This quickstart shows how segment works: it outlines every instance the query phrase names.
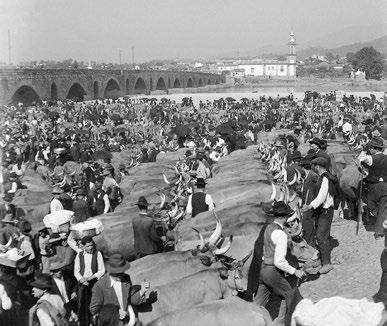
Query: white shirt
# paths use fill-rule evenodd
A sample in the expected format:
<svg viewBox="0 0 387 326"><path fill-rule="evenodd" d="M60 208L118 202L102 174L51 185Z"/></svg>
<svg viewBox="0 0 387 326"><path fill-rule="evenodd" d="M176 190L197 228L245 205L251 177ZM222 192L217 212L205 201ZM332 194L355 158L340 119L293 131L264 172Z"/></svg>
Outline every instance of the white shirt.
<svg viewBox="0 0 387 326"><path fill-rule="evenodd" d="M352 132L352 125L350 123L346 122L345 122L342 127L343 131L343 133L348 133Z"/></svg>
<svg viewBox="0 0 387 326"><path fill-rule="evenodd" d="M212 195L206 194L205 198L205 202L208 206L208 211L213 211L214 209L214 205L213 200L211 196ZM186 209L186 213L188 214L192 214L192 195L190 195L188 199L188 201Z"/></svg>
<svg viewBox="0 0 387 326"><path fill-rule="evenodd" d="M275 245L274 260L274 266L283 271L290 274L294 274L296 270L294 267L290 266L288 262L285 257L286 257L288 240L287 238L287 234L282 230L277 229L273 231L271 235L271 239ZM280 224L280 223L274 222L282 228L284 227Z"/></svg>
<svg viewBox="0 0 387 326"><path fill-rule="evenodd" d="M324 176L317 196L310 204L314 209L318 208L318 207L322 206L322 208L329 208L334 206L334 202L333 198L329 193L329 185L328 178Z"/></svg>
<svg viewBox="0 0 387 326"><path fill-rule="evenodd" d="M4 286L1 283L0 285L0 300L1 308L4 310L10 310L12 307L12 302L8 296L8 295L5 290Z"/></svg>
<svg viewBox="0 0 387 326"><path fill-rule="evenodd" d="M105 273L105 268L103 258L100 252L97 252L97 259L98 271L94 274L92 273L91 268L92 254L83 251L85 267L83 277L80 273L80 265L79 252L76 256L74 263L74 274L75 278L79 281L82 278L89 278L93 276L93 277L98 279L104 275Z"/></svg>
<svg viewBox="0 0 387 326"><path fill-rule="evenodd" d="M123 298L122 289L122 285L121 281L114 279L111 277L110 276L111 284L111 288L112 286L114 290L118 300L120 307L121 310L125 310L124 306L123 305Z"/></svg>
<svg viewBox="0 0 387 326"><path fill-rule="evenodd" d="M61 296L65 303L69 302L69 300L66 289L63 277L59 278L55 277L53 277L53 279L55 282L59 290Z"/></svg>
<svg viewBox="0 0 387 326"><path fill-rule="evenodd" d="M54 197L50 203L50 212L52 213L56 211L62 210L64 209L62 203L57 199L55 198Z"/></svg>
<svg viewBox="0 0 387 326"><path fill-rule="evenodd" d="M38 302L44 300L50 303L58 312L63 313L65 312L63 301L59 295L55 295L46 293L38 300ZM42 309L37 308L36 315L39 321L40 326L55 326L54 321L53 323L52 319L49 314L48 314Z"/></svg>

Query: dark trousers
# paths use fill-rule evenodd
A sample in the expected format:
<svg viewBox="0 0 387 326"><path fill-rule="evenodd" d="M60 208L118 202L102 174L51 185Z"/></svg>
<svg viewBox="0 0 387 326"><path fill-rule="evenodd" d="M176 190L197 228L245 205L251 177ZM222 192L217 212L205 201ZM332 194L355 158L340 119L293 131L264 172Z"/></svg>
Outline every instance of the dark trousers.
<svg viewBox="0 0 387 326"><path fill-rule="evenodd" d="M303 237L307 243L313 247L317 246L316 245L316 238L315 240L316 232L316 216L315 211L312 209L303 213L302 227L303 231Z"/></svg>
<svg viewBox="0 0 387 326"><path fill-rule="evenodd" d="M284 325L285 321L285 317L287 305L285 299L287 295L292 288L291 286L284 276L283 272L279 270L273 265L264 265L263 263L260 273L260 282L258 288L257 295L253 301L262 306L266 306L272 293L276 294L278 296L282 299L278 315L276 322L277 325Z"/></svg>
<svg viewBox="0 0 387 326"><path fill-rule="evenodd" d="M383 250L380 260L382 270L382 274L381 278L379 291L374 295L374 298L375 302L380 302L384 303L385 306L387 306L387 254L386 250Z"/></svg>
<svg viewBox="0 0 387 326"><path fill-rule="evenodd" d="M331 262L330 232L334 211L332 206L331 208L325 209L321 208L316 211L317 215L317 224L316 231L317 249L319 250L321 259L322 265L330 264Z"/></svg>
<svg viewBox="0 0 387 326"><path fill-rule="evenodd" d="M387 217L387 182L381 183L373 184L369 186L368 195L368 206L370 210L377 218L375 226L375 234L380 235L384 235L384 231L383 224L384 221Z"/></svg>
<svg viewBox="0 0 387 326"><path fill-rule="evenodd" d="M87 286L79 284L78 295L78 314L79 326L89 326L92 322L92 317L89 308L91 300L92 292L92 288L96 282L98 280L94 279L96 280L89 281L89 286Z"/></svg>

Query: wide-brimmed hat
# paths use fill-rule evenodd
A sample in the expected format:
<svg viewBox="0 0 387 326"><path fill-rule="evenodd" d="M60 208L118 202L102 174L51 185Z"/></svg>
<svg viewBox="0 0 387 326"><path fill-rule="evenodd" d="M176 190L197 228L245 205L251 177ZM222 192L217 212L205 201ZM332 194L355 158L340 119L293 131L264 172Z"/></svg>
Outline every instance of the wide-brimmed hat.
<svg viewBox="0 0 387 326"><path fill-rule="evenodd" d="M86 195L86 190L83 188L81 188L76 191L76 195Z"/></svg>
<svg viewBox="0 0 387 326"><path fill-rule="evenodd" d="M60 270L66 266L66 262L60 259L50 259L49 262L48 266L50 271L56 271Z"/></svg>
<svg viewBox="0 0 387 326"><path fill-rule="evenodd" d="M382 150L384 147L384 143L382 138L376 137L378 138L373 138L369 141L368 146L374 148Z"/></svg>
<svg viewBox="0 0 387 326"><path fill-rule="evenodd" d="M52 192L50 193L55 194L62 194L63 192L63 191L60 187L56 186L52 189Z"/></svg>
<svg viewBox="0 0 387 326"><path fill-rule="evenodd" d="M315 137L313 138L308 141L310 144L314 144L318 146L320 149L321 147L321 140L317 137Z"/></svg>
<svg viewBox="0 0 387 326"><path fill-rule="evenodd" d="M30 283L30 286L44 290L52 289L53 287L53 283L52 276L48 274L42 274L44 273L36 275L34 281Z"/></svg>
<svg viewBox="0 0 387 326"><path fill-rule="evenodd" d="M148 206L149 204L145 197L144 196L140 196L136 204L136 205L141 206Z"/></svg>
<svg viewBox="0 0 387 326"><path fill-rule="evenodd" d="M52 233L50 236L50 237L48 241L49 243L53 243L67 239L67 236L65 234L61 233Z"/></svg>
<svg viewBox="0 0 387 326"><path fill-rule="evenodd" d="M266 213L272 215L276 217L286 217L292 215L294 212L290 206L283 201L275 201L272 206L268 209L266 209Z"/></svg>
<svg viewBox="0 0 387 326"><path fill-rule="evenodd" d="M314 158L311 162L312 165L318 165L326 169L328 168L328 165L329 163L327 159L323 157L316 157L318 158Z"/></svg>
<svg viewBox="0 0 387 326"><path fill-rule="evenodd" d="M205 187L206 183L206 181L202 178L197 178L196 182L196 186L199 188L201 188Z"/></svg>
<svg viewBox="0 0 387 326"><path fill-rule="evenodd" d="M123 273L126 271L130 268L130 263L126 261L123 255L119 253L113 253L109 258L106 264L106 269L108 273L115 274Z"/></svg>
<svg viewBox="0 0 387 326"><path fill-rule="evenodd" d="M28 233L32 231L32 227L30 222L24 219L21 219L17 224L18 229L23 233Z"/></svg>

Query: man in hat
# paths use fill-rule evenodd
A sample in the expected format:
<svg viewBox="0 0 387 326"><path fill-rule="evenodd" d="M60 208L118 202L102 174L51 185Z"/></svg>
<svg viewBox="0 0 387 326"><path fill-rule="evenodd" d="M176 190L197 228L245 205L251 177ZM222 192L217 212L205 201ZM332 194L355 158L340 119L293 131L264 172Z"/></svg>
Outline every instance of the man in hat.
<svg viewBox="0 0 387 326"><path fill-rule="evenodd" d="M56 186L52 189L53 198L50 203L50 213L54 213L52 212L63 210L64 208L60 200L60 196L63 194L63 190L60 187Z"/></svg>
<svg viewBox="0 0 387 326"><path fill-rule="evenodd" d="M81 188L76 191L76 197L74 201L71 209L74 213L74 223L78 223L86 221L90 216L90 209L86 196L86 190L83 188Z"/></svg>
<svg viewBox="0 0 387 326"><path fill-rule="evenodd" d="M162 251L162 243L166 240L165 236L157 232L155 220L149 215L147 210L149 205L148 202L144 196L140 196L136 204L140 211L138 215L134 217L132 222L134 234L134 245L136 257L139 258Z"/></svg>
<svg viewBox="0 0 387 326"><path fill-rule="evenodd" d="M72 274L73 270L74 263L74 259L76 254L74 250L69 246L67 236L65 233L52 233L48 242L51 247L51 256L49 260L57 259L58 260L62 260L65 264L62 270L63 273Z"/></svg>
<svg viewBox="0 0 387 326"><path fill-rule="evenodd" d="M54 293L52 277L47 274L39 274L31 284L33 296L38 299L37 303L30 309L29 314L29 325L33 325L36 320L39 324L41 326L61 325L61 321L64 321L66 311L64 307L64 303L62 299L58 294Z"/></svg>
<svg viewBox="0 0 387 326"><path fill-rule="evenodd" d="M146 301L148 292L148 282L142 282L140 289L134 289L129 275L125 273L130 269L130 265L120 253L112 253L108 259L106 267L107 273L99 279L93 288L90 306L90 310L96 325L107 325L116 326L127 325L131 320L136 318L131 305L138 305Z"/></svg>
<svg viewBox="0 0 387 326"><path fill-rule="evenodd" d="M303 205L309 205L315 196L315 190L319 176L315 172L311 170L311 155L307 155L301 159L299 165L303 170L305 174L304 181L302 187L302 193L301 197ZM316 246L315 233L316 219L316 215L313 209L304 212L302 221L303 237L308 244L314 247Z"/></svg>
<svg viewBox="0 0 387 326"><path fill-rule="evenodd" d="M270 294L274 293L282 299L278 316L275 322L279 325L284 325L285 314L287 310L287 306L285 300L292 288L285 274L293 275L298 278L305 276L305 272L292 267L287 260L286 257L288 242L288 236L284 229L284 225L295 212L284 201L275 202L266 213L274 217L274 221L262 230L255 244L253 261L252 261L249 272L249 285L248 287L253 295L258 290L254 299L257 304L264 306L268 303Z"/></svg>
<svg viewBox="0 0 387 326"><path fill-rule="evenodd" d="M317 157L311 161L312 168L319 176L315 190L316 196L309 204L305 204L303 208L304 213L312 209L315 211L317 224L316 227L316 232L317 248L319 251L321 259L322 267L319 272L323 274L327 273L333 269L331 262L330 232L334 211L334 199L338 194L336 188L337 179L328 172L328 160L322 157Z"/></svg>
<svg viewBox="0 0 387 326"><path fill-rule="evenodd" d="M219 146L212 150L212 151L209 156L210 159L212 163L214 163L218 162L221 156L222 149Z"/></svg>
<svg viewBox="0 0 387 326"><path fill-rule="evenodd" d="M60 196L60 200L62 204L64 210L70 210L72 209L73 201L72 196L71 198L72 189L70 185L69 184L65 184L63 187L63 192Z"/></svg>
<svg viewBox="0 0 387 326"><path fill-rule="evenodd" d="M196 155L196 159L193 163L190 172L196 175L197 178L201 178L205 180L211 176L211 172L207 161L205 158L205 154L204 150L200 149L199 148Z"/></svg>
<svg viewBox="0 0 387 326"><path fill-rule="evenodd" d="M12 203L13 199L13 196L10 194L6 193L5 195L4 193L3 199L4 203L0 205L0 219L3 219L6 215L8 211L11 211L12 217L13 218L15 218L16 214L16 208L14 204Z"/></svg>
<svg viewBox="0 0 387 326"><path fill-rule="evenodd" d="M77 253L74 264L74 275L79 284L78 296L79 326L89 326L91 322L91 315L89 309L92 293L92 289L95 284L105 273L105 266L101 252L97 250L92 237L85 237L81 239L82 250Z"/></svg>
<svg viewBox="0 0 387 326"><path fill-rule="evenodd" d="M53 288L54 292L60 296L64 302L64 306L66 310L66 315L67 319L77 319L76 315L77 309L77 300L76 302L77 294L77 282L74 276L70 274L66 273L64 275L63 270L66 266L66 262L58 258L59 259L53 259L49 261L49 271L52 276L53 280Z"/></svg>
<svg viewBox="0 0 387 326"><path fill-rule="evenodd" d="M34 247L36 248L37 262L40 265L40 269L42 273L49 273L49 259L48 261L49 254L47 251L47 247L49 244L49 240L50 238L49 233L47 227L43 224L38 227L37 232L34 237Z"/></svg>
<svg viewBox="0 0 387 326"><path fill-rule="evenodd" d="M108 213L110 210L110 201L108 196L102 188L102 182L101 180L97 180L95 184L94 190L92 192L92 196L93 204L92 202L93 212L93 216L95 216Z"/></svg>
<svg viewBox="0 0 387 326"><path fill-rule="evenodd" d="M376 216L375 233L375 239L381 239L384 235L383 223L387 216L387 155L383 154L384 144L382 138L372 138L368 145L368 154L358 156L361 163L368 167L368 175L365 180L368 185L368 208L373 215Z"/></svg>
<svg viewBox="0 0 387 326"><path fill-rule="evenodd" d="M210 194L205 193L205 187L206 183L203 178L198 178L196 182L196 191L188 197L188 201L186 209L186 214L187 218L194 217L200 213L207 211L214 211L214 205L213 200Z"/></svg>
<svg viewBox="0 0 387 326"><path fill-rule="evenodd" d="M330 169L331 165L331 159L329 155L325 151L327 147L327 142L316 137L312 138L314 139L309 140L311 150L312 150L315 155L315 157L321 157L325 158L328 162L328 170Z"/></svg>
<svg viewBox="0 0 387 326"><path fill-rule="evenodd" d="M118 184L114 178L112 177L111 172L110 170L104 170L102 174L104 178L104 180L102 186L103 191L107 194L109 198L110 206L111 211L115 211L113 210L118 206L122 199L120 188Z"/></svg>

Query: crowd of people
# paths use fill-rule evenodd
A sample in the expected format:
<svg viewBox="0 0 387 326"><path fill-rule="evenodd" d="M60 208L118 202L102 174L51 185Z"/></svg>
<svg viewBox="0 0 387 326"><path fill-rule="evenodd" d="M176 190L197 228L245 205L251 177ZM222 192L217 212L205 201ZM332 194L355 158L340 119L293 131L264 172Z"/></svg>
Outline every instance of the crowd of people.
<svg viewBox="0 0 387 326"><path fill-rule="evenodd" d="M322 266L319 273L327 273L332 269L330 253L330 229L338 195L337 182L327 150L327 139L342 137L351 146L364 146L359 160L368 171L368 205L370 213L376 220L375 239L384 237L383 224L387 207L387 164L382 135L384 103L373 96L360 98L352 96L337 100L334 92L326 94L306 92L304 101L296 101L292 94L286 97L235 100L231 98L200 102L197 108L190 99L180 103L164 99L126 99L82 102L62 101L38 103L30 107L20 105L1 108L0 122L3 126L0 137L0 145L2 149L0 182L4 202L0 207L0 251L4 253L13 248L29 258L15 268L0 264L0 322L5 325L37 325L44 326L73 324L82 326L97 325L133 325L140 322L135 317L131 306L143 303L150 296L149 284L133 285L126 272L128 265L127 259L119 252L104 258L90 235L76 240L67 232L53 232L40 223L35 235L28 215L13 204L14 196L23 196L23 176L29 171L40 175L52 188L53 197L47 208L47 213L69 210L74 212L73 224L114 211L124 200L120 186L121 178L129 177L132 165L158 161L156 156L185 147L185 163L195 181L195 188L184 204L185 218L193 218L201 212L214 210L214 203L210 194L205 193L206 180L212 177L212 168L223 155L259 142L259 132L277 129L292 129L292 133L279 139L273 146L286 154L288 165L296 164L305 178L300 194L303 204L303 236L308 244L318 249ZM290 287L285 273L301 278L306 274L290 265L285 258L288 235L282 231L288 217L295 213L285 203L278 203L270 212L276 220L264 230L263 252L264 262L255 301L264 306L271 291L284 298ZM140 197L136 204L140 211L133 221L136 258L164 251L168 236L167 230L158 228L145 197ZM382 253L383 273L380 290L374 299L387 304L387 257ZM115 168L112 163L114 152L128 151L130 160ZM310 151L303 157L298 149L300 143L310 142ZM285 305L278 319L284 319ZM29 311L28 318L19 312Z"/></svg>

